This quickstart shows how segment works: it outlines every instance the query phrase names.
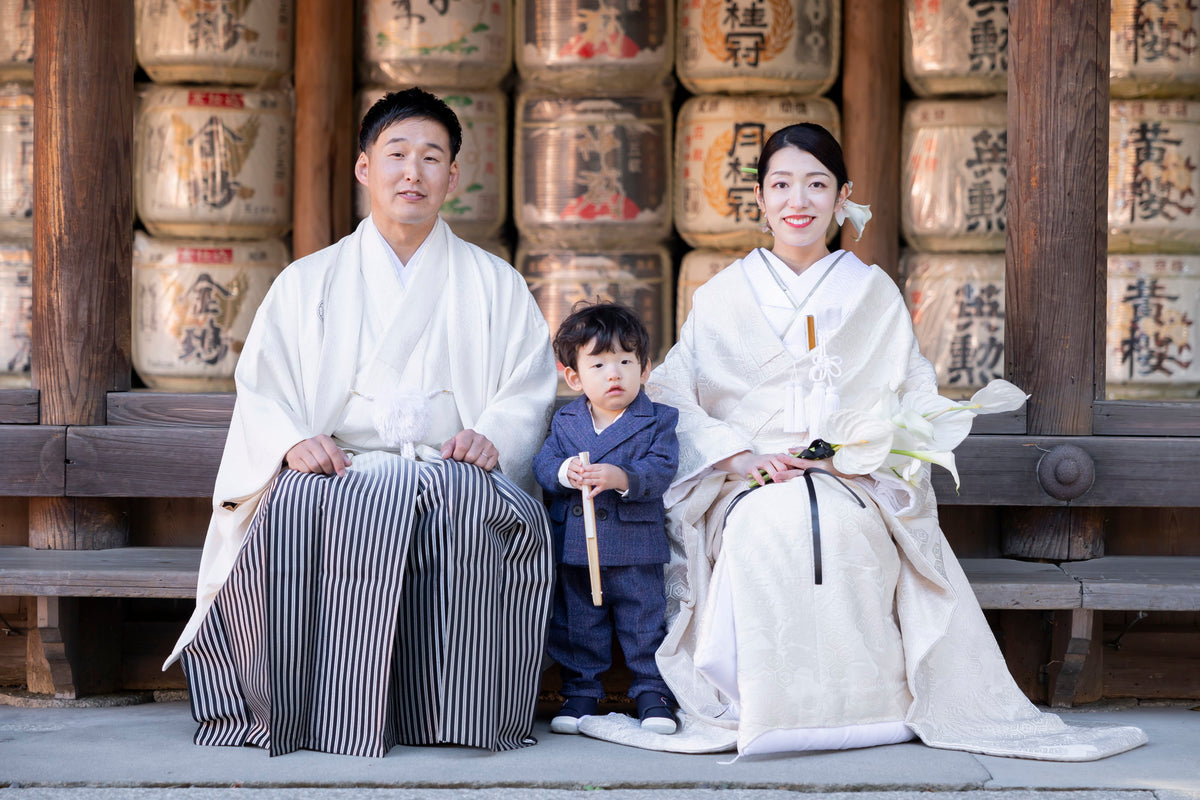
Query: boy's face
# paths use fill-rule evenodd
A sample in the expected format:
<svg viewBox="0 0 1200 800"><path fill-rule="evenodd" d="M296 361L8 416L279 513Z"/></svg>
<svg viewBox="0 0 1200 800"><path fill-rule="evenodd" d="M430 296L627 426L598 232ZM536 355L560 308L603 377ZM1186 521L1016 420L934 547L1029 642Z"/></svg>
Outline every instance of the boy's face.
<svg viewBox="0 0 1200 800"><path fill-rule="evenodd" d="M610 413L619 412L628 406L636 397L643 383L648 379L650 368L648 363L643 369L635 353L621 349L592 354L595 344L594 339L581 347L577 355L577 368L565 367L564 376L569 386L574 390L584 392L594 407Z"/></svg>

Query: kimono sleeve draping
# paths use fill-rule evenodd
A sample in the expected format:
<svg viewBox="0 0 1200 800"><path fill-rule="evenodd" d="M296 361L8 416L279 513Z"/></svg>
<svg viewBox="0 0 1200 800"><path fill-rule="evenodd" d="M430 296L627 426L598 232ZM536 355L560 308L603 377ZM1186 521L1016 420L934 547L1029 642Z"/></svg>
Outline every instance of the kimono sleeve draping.
<svg viewBox="0 0 1200 800"><path fill-rule="evenodd" d="M258 311L236 369L237 398L214 491L213 513L203 551L197 589L197 607L165 666L169 666L194 635L229 573L260 502L281 467L284 454L297 442L318 434L335 435L365 353L379 345L366 326L365 306L377 293L365 266L379 238L369 217L353 233L333 245L293 263L276 279ZM501 470L526 491L535 491L528 465L545 435L557 384L547 325L520 275L509 264L455 236L440 218L430 234L420 273L413 280L444 280L444 295L429 323L445 327L454 401L463 425L487 436L498 448ZM392 355L382 351L377 357L385 361Z"/></svg>

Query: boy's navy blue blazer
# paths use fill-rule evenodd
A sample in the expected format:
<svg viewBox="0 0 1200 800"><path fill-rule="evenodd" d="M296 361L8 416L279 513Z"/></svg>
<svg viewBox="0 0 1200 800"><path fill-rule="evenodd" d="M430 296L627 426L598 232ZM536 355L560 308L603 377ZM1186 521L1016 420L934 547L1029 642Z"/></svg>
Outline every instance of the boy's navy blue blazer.
<svg viewBox="0 0 1200 800"><path fill-rule="evenodd" d="M642 390L618 420L597 435L584 396L560 408L553 418L550 435L533 462L536 478L551 501L549 513L553 526L555 552L560 564L587 565L581 491L565 487L557 480L562 461L588 450L591 462L617 465L628 474L629 492L623 499L616 490L607 490L594 497L601 566L622 566L665 563L670 559L662 498L674 478L678 462L678 444L675 431L678 415L676 408L652 402Z"/></svg>

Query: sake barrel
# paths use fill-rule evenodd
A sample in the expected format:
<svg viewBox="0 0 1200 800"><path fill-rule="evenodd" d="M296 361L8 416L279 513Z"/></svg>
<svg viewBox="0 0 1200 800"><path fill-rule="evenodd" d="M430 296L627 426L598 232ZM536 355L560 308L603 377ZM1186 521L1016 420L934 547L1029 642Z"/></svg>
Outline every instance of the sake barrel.
<svg viewBox="0 0 1200 800"><path fill-rule="evenodd" d="M459 168L458 186L448 194L441 208L441 214L457 235L470 241L495 238L508 217L508 179L509 165L507 95L499 90L462 91L449 89L428 89L444 100L455 112L462 126L462 145L456 160ZM381 88L369 88L359 92L359 119L389 90ZM355 211L360 218L370 214L370 198L366 188L355 181Z"/></svg>
<svg viewBox="0 0 1200 800"><path fill-rule="evenodd" d="M739 3L726 0L681 0L678 4L678 24L676 72L683 85L694 94L721 92L814 95L823 94L837 79L841 42L841 0L755 0Z"/></svg>
<svg viewBox="0 0 1200 800"><path fill-rule="evenodd" d="M0 242L0 387L11 388L29 387L31 370L33 306L32 275L32 251L21 243L11 242Z"/></svg>
<svg viewBox="0 0 1200 800"><path fill-rule="evenodd" d="M1007 88L1008 34L1008 0L981 3L976 0L905 0L903 33L904 73L915 93L923 97L948 94L986 95L1005 92Z"/></svg>
<svg viewBox="0 0 1200 800"><path fill-rule="evenodd" d="M1110 91L1113 97L1155 97L1195 95L1200 89L1200 16L1194 0L1112 0L1111 10L1110 59Z"/></svg>
<svg viewBox="0 0 1200 800"><path fill-rule="evenodd" d="M1004 97L973 100L915 101L906 108L902 139L901 226L906 240L916 249L931 251L1004 251L1006 235L1006 185L1007 159L1006 101Z"/></svg>
<svg viewBox="0 0 1200 800"><path fill-rule="evenodd" d="M162 83L206 83L260 85L289 73L293 65L294 0L207 0L203 2L174 0L135 0L135 47L138 61L153 80Z"/></svg>
<svg viewBox="0 0 1200 800"><path fill-rule="evenodd" d="M34 141L33 136L33 102L32 85L11 82L0 85L0 237L26 240L32 238Z"/></svg>
<svg viewBox="0 0 1200 800"><path fill-rule="evenodd" d="M1117 255L1108 256L1107 290L1106 392L1109 399L1200 398L1200 338L1197 334L1196 322L1200 317L1200 256L1167 254Z"/></svg>
<svg viewBox="0 0 1200 800"><path fill-rule="evenodd" d="M516 0L516 63L522 78L533 85L565 91L588 92L600 87L616 92L645 90L664 82L673 68L674 4L669 0Z"/></svg>
<svg viewBox="0 0 1200 800"><path fill-rule="evenodd" d="M992 380L1004 376L1005 255L1001 253L967 253L947 254L917 253L909 251L902 258L906 298L921 351L934 365L941 393L951 397L967 397Z"/></svg>
<svg viewBox="0 0 1200 800"><path fill-rule="evenodd" d="M289 95L281 91L222 88L151 87L144 95L135 134L136 154L135 191L139 216L151 234L161 236L230 239L254 239L282 235L290 228L292 203L292 107Z"/></svg>
<svg viewBox="0 0 1200 800"><path fill-rule="evenodd" d="M1133 100L1110 103L1108 195L1109 250L1115 252L1195 252L1200 246L1200 215L1196 209L1200 178L1195 171L1200 162L1200 103L1181 100Z"/></svg>
<svg viewBox="0 0 1200 800"><path fill-rule="evenodd" d="M694 294L698 288L719 272L744 255L745 251L722 251L706 249L695 249L685 254L682 260L676 291L676 334L678 339L678 333L692 308Z"/></svg>
<svg viewBox="0 0 1200 800"><path fill-rule="evenodd" d="M139 232L135 237L133 267L133 365L148 387L162 391L233 391L234 369L256 311L271 283L288 261L288 251L280 240L222 243L200 240L155 239Z"/></svg>
<svg viewBox="0 0 1200 800"><path fill-rule="evenodd" d="M520 95L517 101L515 163L515 217L522 236L534 244L560 246L617 247L634 242L659 241L669 234L671 225L669 165L671 136L670 111L665 90L646 95L602 97L564 97L542 93Z"/></svg>
<svg viewBox="0 0 1200 800"><path fill-rule="evenodd" d="M18 79L33 80L34 9L34 0L0 0L0 80Z"/></svg>
<svg viewBox="0 0 1200 800"><path fill-rule="evenodd" d="M755 199L756 174L743 169L754 169L764 145L774 131L789 124L805 121L820 123L838 137L839 115L834 103L824 98L799 98L772 96L726 96L708 95L689 98L680 109L677 125L675 156L675 226L681 236L694 247L745 249L770 244L771 236L761 230L761 215Z"/></svg>
<svg viewBox="0 0 1200 800"><path fill-rule="evenodd" d="M359 78L363 84L452 86L460 89L497 87L507 75L511 66L510 2L493 0L373 0L361 0Z"/></svg>
<svg viewBox="0 0 1200 800"><path fill-rule="evenodd" d="M553 334L578 301L623 303L633 309L646 326L650 335L650 355L654 362L662 358L672 343L671 299L672 263L666 248L655 245L638 248L591 250L528 246L523 243L518 248L516 266L523 275Z"/></svg>

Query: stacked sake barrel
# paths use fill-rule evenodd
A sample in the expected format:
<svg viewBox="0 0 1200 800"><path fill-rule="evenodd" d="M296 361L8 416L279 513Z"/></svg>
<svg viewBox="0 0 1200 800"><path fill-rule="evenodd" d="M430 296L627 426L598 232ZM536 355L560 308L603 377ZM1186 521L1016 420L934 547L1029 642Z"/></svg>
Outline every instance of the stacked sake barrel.
<svg viewBox="0 0 1200 800"><path fill-rule="evenodd" d="M289 91L277 87L292 68L293 0L260 0L254 3L181 4L136 0L135 46L139 63L154 83L141 89L135 133L135 203L144 231L135 237L133 276L133 363L139 375L149 388L170 391L232 391L233 373L251 319L268 286L290 258L281 239L291 228L293 100Z"/></svg>
<svg viewBox="0 0 1200 800"><path fill-rule="evenodd" d="M516 261L553 331L578 300L623 302L637 310L651 332L652 357L657 360L671 344L672 261L666 245L671 233L671 75L674 47L674 4L669 0L644 0L640 3L585 0L517 0L515 7L515 55L521 82L514 104L514 218L520 237Z"/></svg>
<svg viewBox="0 0 1200 800"><path fill-rule="evenodd" d="M680 326L688 313L695 288L751 248L771 245L771 236L764 232L755 194L757 158L770 135L783 126L804 121L820 123L840 139L840 114L832 101L820 96L836 82L841 55L841 1L774 0L733 6L720 0L696 0L678 3L676 71L681 83L694 95L683 103L676 118L674 223L682 239L694 249L684 255L679 277L677 312Z"/></svg>
<svg viewBox="0 0 1200 800"><path fill-rule="evenodd" d="M1196 47L1200 24L1192 3L1155 0L1113 0L1111 18L1109 152L1106 390L1109 399L1192 398L1200 397L1200 335L1195 324L1200 317L1200 214L1195 207L1199 182L1194 170L1200 162L1200 104L1192 100L1200 89L1200 51Z"/></svg>
<svg viewBox="0 0 1200 800"><path fill-rule="evenodd" d="M454 3L413 3L411 7L385 0L363 0L360 14L357 117L360 121L370 106L389 91L418 86L442 98L455 112L464 128L462 144L457 160L459 171L458 186L448 194L440 213L457 235L500 255L511 252L503 236L509 205L509 97L501 88L512 67L511 3L492 0L458 0ZM355 213L360 219L370 214L370 199L364 187L355 183Z"/></svg>
<svg viewBox="0 0 1200 800"><path fill-rule="evenodd" d="M32 321L33 147L33 3L16 0L0 0L0 388L28 387L31 381Z"/></svg>
<svg viewBox="0 0 1200 800"><path fill-rule="evenodd" d="M1007 125L1006 105L1008 16L1006 2L980 4L964 0L944 0L940 3L905 0L903 34L903 66L906 79L918 98L905 109L902 132L901 229L908 247L900 259L906 295L922 351L933 363L943 395L964 396L1002 374L1004 337L1004 255L1006 239Z"/></svg>

